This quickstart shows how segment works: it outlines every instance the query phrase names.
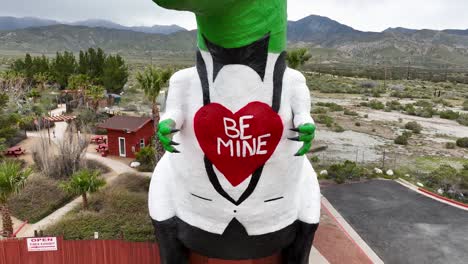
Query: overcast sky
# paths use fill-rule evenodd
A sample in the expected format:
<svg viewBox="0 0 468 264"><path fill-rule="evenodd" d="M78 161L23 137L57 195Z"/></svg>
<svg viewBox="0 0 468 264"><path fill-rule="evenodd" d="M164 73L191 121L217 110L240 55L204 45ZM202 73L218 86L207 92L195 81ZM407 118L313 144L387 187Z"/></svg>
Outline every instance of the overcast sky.
<svg viewBox="0 0 468 264"><path fill-rule="evenodd" d="M425 28L434 29L446 29L451 28L468 29L468 0L462 0L289 0L289 20L297 20L311 14L326 16L359 30L368 31L381 31L389 27L403 27L419 29ZM132 25L177 24L192 30L196 27L193 14L183 12L169 11L158 7L150 0L0 0L0 16L14 16L19 17L30 16L70 22L88 19L107 19L128 26Z"/></svg>

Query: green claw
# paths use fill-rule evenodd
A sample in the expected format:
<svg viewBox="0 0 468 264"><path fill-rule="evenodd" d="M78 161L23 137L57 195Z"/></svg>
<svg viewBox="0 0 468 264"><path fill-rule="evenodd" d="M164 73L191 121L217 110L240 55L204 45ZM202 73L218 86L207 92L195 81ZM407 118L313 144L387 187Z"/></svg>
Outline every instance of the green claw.
<svg viewBox="0 0 468 264"><path fill-rule="evenodd" d="M304 143L303 145L295 155L296 156L302 156L308 153L311 148L313 139L315 138L315 134L316 126L313 124L308 123L300 126L297 128L292 129L292 131L298 132L300 134L298 137L290 138L288 139L295 141L299 141Z"/></svg>
<svg viewBox="0 0 468 264"><path fill-rule="evenodd" d="M171 153L180 153L177 149L172 146L175 145L180 145L171 139L170 135L179 131L180 130L174 129L175 125L174 121L170 119L169 119L161 121L158 125L158 130L157 135L160 142L165 150Z"/></svg>
<svg viewBox="0 0 468 264"><path fill-rule="evenodd" d="M315 131L316 130L316 126L313 124L307 123L309 124L305 124L298 127L299 132L302 133L309 134L313 134Z"/></svg>
<svg viewBox="0 0 468 264"><path fill-rule="evenodd" d="M306 142L299 150L295 155L296 156L303 156L308 153L312 145L312 142Z"/></svg>
<svg viewBox="0 0 468 264"><path fill-rule="evenodd" d="M171 140L172 142L171 138L168 137L160 132L158 132L158 137L160 142L164 145L170 145Z"/></svg>
<svg viewBox="0 0 468 264"><path fill-rule="evenodd" d="M170 118L159 123L158 128L158 132L162 133L163 135L167 135L171 134L173 129L175 125L175 122L172 120Z"/></svg>
<svg viewBox="0 0 468 264"><path fill-rule="evenodd" d="M315 135L313 134L309 134L311 135L303 135L299 136L299 141L306 142L310 142L314 139Z"/></svg>

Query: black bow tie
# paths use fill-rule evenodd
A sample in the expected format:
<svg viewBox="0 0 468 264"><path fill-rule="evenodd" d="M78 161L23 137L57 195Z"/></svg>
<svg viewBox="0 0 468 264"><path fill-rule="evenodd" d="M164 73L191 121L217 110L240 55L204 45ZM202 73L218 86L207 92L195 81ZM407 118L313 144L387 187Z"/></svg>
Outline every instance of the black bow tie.
<svg viewBox="0 0 468 264"><path fill-rule="evenodd" d="M213 82L216 78L221 69L226 65L235 64L245 65L251 68L258 73L262 80L264 80L268 55L268 50L270 35L268 34L252 44L238 48L224 48L211 42L204 36L203 37L207 47L213 59Z"/></svg>

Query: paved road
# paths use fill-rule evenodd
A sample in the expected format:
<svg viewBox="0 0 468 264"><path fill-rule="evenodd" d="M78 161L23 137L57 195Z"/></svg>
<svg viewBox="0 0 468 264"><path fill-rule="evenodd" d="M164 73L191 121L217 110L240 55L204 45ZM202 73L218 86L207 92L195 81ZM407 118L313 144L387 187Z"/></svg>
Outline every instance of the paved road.
<svg viewBox="0 0 468 264"><path fill-rule="evenodd" d="M394 264L418 264L428 263L435 264L439 263L462 264L468 263L468 212L436 201L408 189L393 181L376 180L362 183L330 186L322 189L323 194L376 253L382 258L385 263Z"/></svg>

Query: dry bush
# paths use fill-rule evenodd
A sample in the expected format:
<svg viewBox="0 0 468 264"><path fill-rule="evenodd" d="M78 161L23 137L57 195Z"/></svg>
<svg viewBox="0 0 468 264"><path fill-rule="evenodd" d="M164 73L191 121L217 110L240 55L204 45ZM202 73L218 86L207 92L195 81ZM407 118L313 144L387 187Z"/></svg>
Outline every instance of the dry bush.
<svg viewBox="0 0 468 264"><path fill-rule="evenodd" d="M43 175L59 180L63 180L69 178L73 173L86 166L84 157L86 153L86 150L89 144L89 138L86 133L83 132L83 126L81 132L77 130L75 125L72 124L68 126L67 130L62 138L49 143L49 139L45 136L41 136L40 142L33 151L33 158L38 168Z"/></svg>

